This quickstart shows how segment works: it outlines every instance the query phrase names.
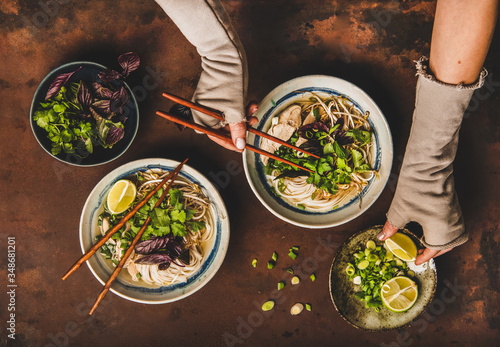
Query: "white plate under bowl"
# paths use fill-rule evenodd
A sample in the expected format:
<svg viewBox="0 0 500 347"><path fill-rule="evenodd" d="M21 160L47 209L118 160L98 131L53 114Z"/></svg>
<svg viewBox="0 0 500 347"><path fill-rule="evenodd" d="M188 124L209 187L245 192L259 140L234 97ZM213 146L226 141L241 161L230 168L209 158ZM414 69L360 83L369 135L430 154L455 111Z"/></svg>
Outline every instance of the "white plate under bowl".
<svg viewBox="0 0 500 347"><path fill-rule="evenodd" d="M346 203L331 211L321 212L312 212L294 207L272 193L264 173L264 166L260 159L260 155L247 150L243 154L244 169L248 181L253 191L257 197L268 210L281 219L295 225L308 228L325 228L340 225L357 217L366 211L376 200L382 192L388 180L392 168L393 152L393 146L391 132L384 116L376 104L363 90L351 83L336 77L321 75L311 75L293 79L278 86L267 95L260 104L258 110L254 115L259 119L258 129L265 132L271 127L272 118L277 115L294 102L309 97L306 92L312 92L323 94L342 95L346 97L358 108L363 112L370 111L368 119L373 131L375 163L374 167L378 172L378 178L372 179L360 194L362 200L360 205L360 197L356 196ZM248 143L258 147L262 138L248 132Z"/></svg>
<svg viewBox="0 0 500 347"><path fill-rule="evenodd" d="M177 284L166 286L157 286L147 285L144 281L134 282L126 270L122 270L112 286L111 291L124 298L132 301L149 304L159 304L177 301L194 293L203 287L216 274L224 259L229 243L229 221L224 203L217 190L207 178L191 167L184 165L179 176L198 184L211 203L215 232L212 246L207 251L204 256L204 262L200 270L190 277L186 283ZM98 216L103 210L103 204L110 189L117 180L133 175L139 171L144 171L148 169L162 169L168 171L174 170L180 163L173 160L157 158L151 158L134 161L119 167L108 174L96 185L88 197L83 209L80 221L80 244L84 254L95 242L95 236L99 234L98 227ZM110 262L98 252L86 262L94 276L104 285L114 269Z"/></svg>

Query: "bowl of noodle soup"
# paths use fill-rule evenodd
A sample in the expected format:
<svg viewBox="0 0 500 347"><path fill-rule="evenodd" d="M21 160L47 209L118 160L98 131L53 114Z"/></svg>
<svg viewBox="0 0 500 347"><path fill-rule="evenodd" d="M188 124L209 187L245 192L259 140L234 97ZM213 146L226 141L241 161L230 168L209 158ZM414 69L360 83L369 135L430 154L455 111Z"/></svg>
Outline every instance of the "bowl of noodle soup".
<svg viewBox="0 0 500 347"><path fill-rule="evenodd" d="M143 257L148 257L134 251L117 278L111 287L111 291L124 298L132 301L149 304L158 304L176 301L192 294L199 290L216 274L224 259L229 244L229 222L225 206L217 190L207 178L191 167L184 165L171 188L182 192L180 203L195 211L191 221L203 222L204 227L196 232L188 230L182 241L184 249L189 249L188 253L189 262L173 261L165 269L161 265L136 264L132 260ZM106 203L107 194L116 182L124 179L132 181L141 176L137 186L136 202L154 188L165 176L179 165L177 161L158 158L135 160L119 167L108 174L97 184L88 197L83 209L80 221L80 241L82 252L86 252L104 232L103 226L107 208ZM114 269L113 259L120 250L119 238L115 240L111 239L106 244L112 252L112 257L106 256L101 249L86 262L97 280L104 285ZM132 229L127 223L118 233ZM126 244L122 246L122 255L126 248Z"/></svg>
<svg viewBox="0 0 500 347"><path fill-rule="evenodd" d="M313 75L296 78L284 83L273 90L263 99L255 115L259 120L257 129L307 150L314 147L311 143L321 143L320 151L315 153L321 157L315 166L326 165L325 173L317 178L302 171L302 175L287 168L283 169L283 165L258 154L248 151L243 152L243 158L245 173L252 190L264 206L277 217L292 224L308 228L325 228L340 225L353 219L365 212L376 200L382 192L388 180L392 166L393 152L392 138L389 127L383 114L376 104L363 90L349 82L336 77L320 75ZM248 133L248 143L293 161L309 168L307 158L314 159L250 133ZM333 185L326 177L327 174L337 180ZM331 143L328 152L325 146L329 138ZM316 136L323 130L324 137ZM343 167L347 171L336 170ZM338 178L342 174L349 177Z"/></svg>

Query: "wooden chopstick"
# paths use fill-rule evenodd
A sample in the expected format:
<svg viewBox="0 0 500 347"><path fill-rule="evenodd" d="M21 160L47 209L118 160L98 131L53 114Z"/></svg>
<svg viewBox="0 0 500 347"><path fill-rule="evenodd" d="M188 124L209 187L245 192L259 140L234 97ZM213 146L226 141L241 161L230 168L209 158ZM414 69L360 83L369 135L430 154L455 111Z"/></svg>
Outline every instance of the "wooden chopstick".
<svg viewBox="0 0 500 347"><path fill-rule="evenodd" d="M208 108L199 104L197 104L172 94L163 91L162 96L182 105L201 112L213 117L221 121L225 121L225 119L222 112ZM290 144L278 138L256 129L250 126L248 126L247 130L255 135L260 136L295 150L309 155L316 158L320 158L319 156L304 150L300 148Z"/></svg>
<svg viewBox="0 0 500 347"><path fill-rule="evenodd" d="M117 266L106 283L103 289L99 295L89 313L90 316L93 313L107 293L109 289L123 267L125 263L134 249L135 246L138 242L142 236L148 225L151 219L149 215L141 228L136 235L134 239ZM183 162L173 171L167 177L171 177L170 182L153 208L159 207L162 202L167 195L170 189L180 170L184 164L188 159Z"/></svg>
<svg viewBox="0 0 500 347"><path fill-rule="evenodd" d="M166 119L204 133L218 138L227 141L231 141L230 137L219 131L201 126L195 123L169 114L161 111L157 111L156 114ZM275 155L271 153L261 149L253 146L249 144L245 144L245 148L249 150L269 157L273 159L287 164L298 168L305 171L311 172L315 172L307 168L303 167L288 160Z"/></svg>
<svg viewBox="0 0 500 347"><path fill-rule="evenodd" d="M189 159L187 159L166 177L142 200L128 213L123 217L117 225L111 229L91 248L70 268L62 278L63 281L70 275L74 272L100 248L106 241L128 221L132 217L133 217L138 210L147 203L148 200L173 176L175 172L180 171L180 167Z"/></svg>

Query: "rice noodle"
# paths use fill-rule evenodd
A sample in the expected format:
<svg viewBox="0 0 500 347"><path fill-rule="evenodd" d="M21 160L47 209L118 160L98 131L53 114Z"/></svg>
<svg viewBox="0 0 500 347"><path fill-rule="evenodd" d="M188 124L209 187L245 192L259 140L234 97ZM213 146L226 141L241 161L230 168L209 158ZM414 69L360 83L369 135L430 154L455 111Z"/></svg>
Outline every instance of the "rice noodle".
<svg viewBox="0 0 500 347"><path fill-rule="evenodd" d="M348 184L338 184L338 192L335 194L331 194L306 182L308 176L293 177L276 178L281 172L274 170L271 174L266 176L268 182L283 199L294 206L302 205L308 210L317 212L331 210L344 204L351 200L356 194L360 194L369 181L376 175L376 171L361 173L353 172L351 175L351 182ZM302 109L301 114L303 120L316 109L323 123L330 127L334 125L338 118L344 117L344 130L355 129L370 131L371 127L367 120L368 112L364 115L351 101L342 96L335 96L331 95L322 98L318 94L307 92L313 96L306 101L302 100L294 104L300 105ZM367 144L355 143L345 146L351 149L356 149L363 155L363 161L369 163L372 168L374 163L372 154L373 140ZM321 116L326 114L327 118Z"/></svg>
<svg viewBox="0 0 500 347"><path fill-rule="evenodd" d="M143 281L151 285L155 285L162 286L185 282L200 269L214 236L214 219L209 200L198 186L178 176L171 188L177 189L183 192L182 202L185 208L193 209L197 211L191 220L201 221L205 221L205 228L197 232L192 232L189 228L181 243L183 250L189 249L189 265L180 266L172 262L167 270L160 270L158 265L146 265L133 262L144 255L133 252L127 261L124 266L130 274L133 281ZM143 181L138 188L135 203L139 202L146 195L170 172L155 169L142 172ZM113 258L119 260L121 253L118 243L114 249ZM106 231L102 227L100 232L104 235ZM136 274L138 273L141 275L139 280ZM177 259L176 263L181 263Z"/></svg>

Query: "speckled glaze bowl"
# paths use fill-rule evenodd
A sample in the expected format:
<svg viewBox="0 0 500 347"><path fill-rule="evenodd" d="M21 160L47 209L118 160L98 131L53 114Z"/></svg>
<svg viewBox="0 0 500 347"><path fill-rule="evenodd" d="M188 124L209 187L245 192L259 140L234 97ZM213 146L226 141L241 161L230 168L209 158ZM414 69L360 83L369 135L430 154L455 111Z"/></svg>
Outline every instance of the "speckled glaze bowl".
<svg viewBox="0 0 500 347"><path fill-rule="evenodd" d="M354 296L355 290L355 286L349 279L345 272L348 262L352 262L353 255L359 247L365 247L367 241L372 240L376 241L376 235L382 230L382 226L375 226L357 233L348 239L339 249L331 267L330 276L330 291L332 300L335 307L340 314L348 323L357 328L370 331L380 331L396 329L403 327L409 324L420 315L431 302L434 296L437 284L437 272L433 258L428 262L425 271L416 273L414 279L418 286L419 295L417 301L408 311L401 313L396 313L389 310L384 307L378 312L371 308L366 308L365 303ZM423 247L418 239L412 233L405 229L400 231L410 236L419 249Z"/></svg>
<svg viewBox="0 0 500 347"><path fill-rule="evenodd" d="M243 161L245 173L251 188L256 196L269 211L279 218L292 224L308 228L326 228L343 224L361 215L375 202L382 192L388 180L392 166L393 152L392 136L384 115L375 103L362 89L351 83L342 79L330 76L320 75L311 75L297 78L284 83L273 90L262 100L257 111L254 115L259 119L258 130L266 132L271 127L272 119L290 105L297 101L304 99L308 92L313 92L320 95L342 95L346 97L363 112L369 111L370 115L367 119L373 131L374 147L373 146L374 166L378 173L378 177L371 180L359 195L355 195L348 201L334 210L321 212L314 212L297 208L272 193L265 175L265 169L259 154L246 150L243 154ZM249 132L247 142L259 148L261 138Z"/></svg>
<svg viewBox="0 0 500 347"><path fill-rule="evenodd" d="M35 92L32 102L30 112L30 122L33 134L40 145L49 155L56 159L71 165L85 167L94 166L108 163L116 159L126 152L135 138L139 124L139 108L133 92L126 83L123 84L129 96L129 100L124 107L128 118L125 124L125 130L124 137L111 148L104 148L101 146L95 146L94 152L86 157L80 157L77 149L77 153L61 153L57 155L53 155L51 151L52 143L47 137L47 133L44 129L39 127L33 119L34 112L36 111L40 103L45 101L45 97L50 85L58 75L70 72L82 67L71 76L69 82L77 82L81 80L89 83L101 81L97 75L107 67L93 62L83 61L78 61L65 64L58 67L51 71L42 81ZM112 84L115 88L120 85L115 80Z"/></svg>
<svg viewBox="0 0 500 347"><path fill-rule="evenodd" d="M207 178L191 167L185 164L178 175L197 184L210 200L214 223L215 234L211 245L204 254L203 264L201 268L189 278L187 282L166 286L149 285L142 281L133 281L126 270L122 270L117 278L113 283L110 290L125 299L146 304L161 304L176 301L195 293L210 281L221 266L228 248L229 240L229 221L224 203L217 190ZM117 181L131 176L140 171L160 168L167 171L173 171L180 163L173 160L157 158L151 158L134 161L121 166L109 173L97 184L88 197L83 209L80 221L80 243L83 254L95 244L95 236L99 234L98 228L98 217L103 211L104 202L111 187ZM114 269L111 263L98 252L88 260L87 264L98 281L104 285L109 278Z"/></svg>

